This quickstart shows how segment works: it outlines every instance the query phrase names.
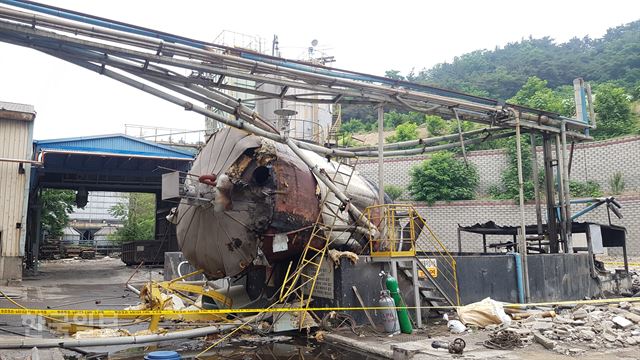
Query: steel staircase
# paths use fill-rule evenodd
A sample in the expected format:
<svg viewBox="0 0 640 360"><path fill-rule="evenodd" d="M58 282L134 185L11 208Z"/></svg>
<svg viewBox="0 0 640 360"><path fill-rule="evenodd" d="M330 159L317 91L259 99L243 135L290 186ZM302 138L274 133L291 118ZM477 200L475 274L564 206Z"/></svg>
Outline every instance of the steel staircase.
<svg viewBox="0 0 640 360"><path fill-rule="evenodd" d="M433 308L437 311L437 307L444 306L455 306L460 305L456 268L456 261L413 206L406 204L385 204L368 207L365 213L369 220L378 224L381 228L382 236L377 237L369 236L370 252L373 261L388 262L395 261L400 274L410 281L414 290L414 301L416 305L416 319L418 327L422 325L421 316L421 310L422 306Z"/></svg>
<svg viewBox="0 0 640 360"><path fill-rule="evenodd" d="M424 275L427 285L420 289L420 294L423 299L432 306L450 305L455 306L460 305L460 301L455 260L444 245L433 232L421 215L416 212L415 217L417 222L417 226L420 230L415 239L416 255L413 260ZM423 261L437 263L437 269L435 274L429 271Z"/></svg>
<svg viewBox="0 0 640 360"><path fill-rule="evenodd" d="M338 144L338 137L339 137L342 120L341 113L341 104L334 104L333 107L332 120L332 124L328 131L327 140L327 145L331 146L335 145L336 147Z"/></svg>
<svg viewBox="0 0 640 360"><path fill-rule="evenodd" d="M347 209L328 187L321 203L320 213L312 229L310 238L305 247L296 268L292 270L292 263L289 264L280 292L279 303L292 302L289 297L293 297L299 308L307 309L311 301L317 279L328 247L332 241L331 237L334 227L339 220L340 214ZM336 170L331 179L340 191L345 193L353 176L357 159L352 159L352 164L347 163L342 160L338 163ZM307 312L303 310L299 316L299 326L301 330L304 326Z"/></svg>

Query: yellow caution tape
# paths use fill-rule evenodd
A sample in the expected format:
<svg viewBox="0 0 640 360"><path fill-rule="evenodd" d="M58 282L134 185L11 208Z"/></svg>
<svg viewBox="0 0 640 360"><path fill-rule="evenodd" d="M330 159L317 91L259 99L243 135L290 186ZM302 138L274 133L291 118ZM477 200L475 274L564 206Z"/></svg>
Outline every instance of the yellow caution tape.
<svg viewBox="0 0 640 360"><path fill-rule="evenodd" d="M505 304L504 307L515 308L521 307L544 306L562 305L595 304L605 304L625 302L640 302L640 298L636 297L631 297L629 298L620 298L602 299L584 300L564 301L542 302L535 303L517 304L518 303Z"/></svg>
<svg viewBox="0 0 640 360"><path fill-rule="evenodd" d="M624 262L604 262L604 264L608 265L612 265L623 266L624 264ZM640 266L640 262L629 262L628 265L631 266Z"/></svg>
<svg viewBox="0 0 640 360"><path fill-rule="evenodd" d="M91 316L106 317L168 315L220 314L257 313L275 313L309 311L348 311L381 310L398 309L401 307L374 307L321 307L303 308L297 307L269 308L221 309L199 310L98 310L54 309L31 309L9 308L0 308L0 315L37 315L60 316ZM514 308L537 306L568 305L587 304L604 304L624 302L640 302L640 298L622 298L587 300L561 301L520 304L514 303L504 305L505 307ZM459 306L421 306L421 309L454 309L459 308ZM414 309L417 307L402 307L408 309Z"/></svg>

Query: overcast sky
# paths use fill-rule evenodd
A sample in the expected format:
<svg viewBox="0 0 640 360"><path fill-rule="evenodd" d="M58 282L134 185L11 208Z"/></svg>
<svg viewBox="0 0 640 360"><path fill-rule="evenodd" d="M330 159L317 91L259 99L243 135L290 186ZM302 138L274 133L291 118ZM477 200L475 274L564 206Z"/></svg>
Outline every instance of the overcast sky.
<svg viewBox="0 0 640 360"><path fill-rule="evenodd" d="M278 35L284 57L301 58L313 39L318 39L318 48L335 57L337 67L380 75L389 69L397 69L405 74L413 68L421 69L477 49L490 49L531 36L536 37L549 36L561 43L575 36L601 37L609 28L636 20L640 17L640 1L575 1L549 0L527 1L346 1L192 1L113 0L106 1L66 0L48 1L40 0L57 6L199 39L211 41L224 29L263 37L269 48L274 34ZM124 132L124 124L140 124L200 130L204 125L202 117L106 78L35 51L0 43L0 100L33 104L38 112L35 129L36 139L91 135Z"/></svg>

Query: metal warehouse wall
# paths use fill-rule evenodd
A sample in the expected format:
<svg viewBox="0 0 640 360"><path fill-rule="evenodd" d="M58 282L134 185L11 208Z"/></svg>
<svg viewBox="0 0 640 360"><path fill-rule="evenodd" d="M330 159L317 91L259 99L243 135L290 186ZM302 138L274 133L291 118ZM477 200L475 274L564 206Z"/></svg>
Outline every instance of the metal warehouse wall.
<svg viewBox="0 0 640 360"><path fill-rule="evenodd" d="M26 232L26 217L30 171L30 164L23 164L24 173L20 173L20 164L12 162L0 162L0 281L15 280L21 279L22 261ZM15 159L31 159L32 152L33 120L12 120L4 118L0 115L0 157Z"/></svg>

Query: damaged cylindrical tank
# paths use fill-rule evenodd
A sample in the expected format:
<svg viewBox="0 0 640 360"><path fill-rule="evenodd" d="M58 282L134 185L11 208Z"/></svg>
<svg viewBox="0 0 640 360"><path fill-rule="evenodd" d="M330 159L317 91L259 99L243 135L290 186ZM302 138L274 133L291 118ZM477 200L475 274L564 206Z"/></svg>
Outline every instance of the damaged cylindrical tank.
<svg viewBox="0 0 640 360"><path fill-rule="evenodd" d="M288 260L300 254L309 239L313 225L318 221L324 222L319 215L322 198L328 191L325 186L316 179L306 164L285 145L231 128L224 128L213 134L194 162L183 186L189 195L182 200L174 216L177 227L178 242L186 259L197 268L202 268L211 279L239 275L253 265L271 265ZM345 193L351 200L351 205L362 209L377 202L377 188L355 172ZM362 234L341 231L333 233L332 243L334 247L351 248L360 246L364 239ZM311 152L304 153L330 176L344 176L336 173L337 163ZM334 224L343 226L355 224L347 211L342 211Z"/></svg>

